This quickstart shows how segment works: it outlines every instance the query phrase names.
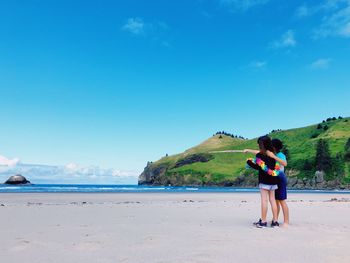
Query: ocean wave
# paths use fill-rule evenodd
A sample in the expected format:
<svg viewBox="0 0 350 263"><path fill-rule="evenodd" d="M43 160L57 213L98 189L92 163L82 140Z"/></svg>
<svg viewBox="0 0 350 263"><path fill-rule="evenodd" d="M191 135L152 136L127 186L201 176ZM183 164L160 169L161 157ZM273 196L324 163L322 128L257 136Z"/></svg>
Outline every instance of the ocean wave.
<svg viewBox="0 0 350 263"><path fill-rule="evenodd" d="M21 187L15 186L17 187L13 186L1 186L0 190L1 189L10 189L14 190L17 189L21 189Z"/></svg>
<svg viewBox="0 0 350 263"><path fill-rule="evenodd" d="M186 190L193 191L198 191L200 189L198 188L186 188Z"/></svg>
<svg viewBox="0 0 350 263"><path fill-rule="evenodd" d="M14 186L8 185L0 185L0 193L34 193L66 193L64 192L73 193L108 193L121 193L126 192L145 193L156 192L165 193L198 192L212 193L217 192L228 193L251 192L258 192L258 188L241 188L219 187L203 187L159 186L149 186L127 185L61 185L37 184L35 185ZM349 190L288 190L292 193L339 193L350 194Z"/></svg>

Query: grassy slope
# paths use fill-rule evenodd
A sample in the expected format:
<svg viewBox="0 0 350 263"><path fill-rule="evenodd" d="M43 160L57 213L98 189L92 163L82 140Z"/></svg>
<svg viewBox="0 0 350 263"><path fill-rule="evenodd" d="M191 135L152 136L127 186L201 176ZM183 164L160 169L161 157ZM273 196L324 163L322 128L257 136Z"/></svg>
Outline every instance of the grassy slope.
<svg viewBox="0 0 350 263"><path fill-rule="evenodd" d="M334 156L339 152L343 152L345 143L350 136L350 118L340 120L332 121L326 123L330 129L326 130L317 130L317 124L306 127L276 132L269 135L273 138L279 138L288 146L290 154L289 167L293 168L300 169L304 160L309 159L310 161L314 160L316 144L319 139L328 139L332 156ZM215 158L207 163L195 163L177 168L170 169L166 175L170 176L174 173L182 174L187 177L195 176L203 181L208 181L217 182L236 178L245 168L245 160L252 155L239 153L214 153ZM171 166L178 160L190 154L209 152L215 150L241 149L248 148L257 149L256 139L244 140L233 138L223 135L221 139L217 135L212 137L195 147L188 149L183 153L163 158L153 164L155 165L166 163ZM346 176L350 181L350 171L346 168ZM319 134L317 138L311 138L315 133ZM307 176L307 174L301 173L301 177Z"/></svg>

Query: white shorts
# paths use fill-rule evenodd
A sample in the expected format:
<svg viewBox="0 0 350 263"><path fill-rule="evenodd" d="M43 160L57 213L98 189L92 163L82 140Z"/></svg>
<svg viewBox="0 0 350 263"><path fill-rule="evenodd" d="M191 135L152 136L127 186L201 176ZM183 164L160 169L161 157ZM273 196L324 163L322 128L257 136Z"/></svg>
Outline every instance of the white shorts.
<svg viewBox="0 0 350 263"><path fill-rule="evenodd" d="M260 189L263 189L271 191L278 189L278 186L276 185L269 185L260 183L259 186Z"/></svg>

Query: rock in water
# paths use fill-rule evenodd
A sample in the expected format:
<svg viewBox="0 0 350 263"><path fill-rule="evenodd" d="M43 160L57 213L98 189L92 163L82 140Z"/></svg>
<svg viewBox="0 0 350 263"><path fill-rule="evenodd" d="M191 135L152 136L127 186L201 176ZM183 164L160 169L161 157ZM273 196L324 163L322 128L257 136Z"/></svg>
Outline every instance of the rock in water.
<svg viewBox="0 0 350 263"><path fill-rule="evenodd" d="M5 183L6 184L30 184L30 180L29 182L24 176L18 174L18 175L11 176Z"/></svg>

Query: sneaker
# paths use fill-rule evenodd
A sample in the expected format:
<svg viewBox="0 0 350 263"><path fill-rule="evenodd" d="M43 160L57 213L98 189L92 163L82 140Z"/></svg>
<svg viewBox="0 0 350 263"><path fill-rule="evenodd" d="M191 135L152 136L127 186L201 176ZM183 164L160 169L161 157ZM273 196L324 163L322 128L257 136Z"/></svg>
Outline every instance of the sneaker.
<svg viewBox="0 0 350 263"><path fill-rule="evenodd" d="M262 222L261 217L258 221L253 223L253 225L256 225Z"/></svg>
<svg viewBox="0 0 350 263"><path fill-rule="evenodd" d="M256 226L258 228L268 227L267 226L267 222L264 222L264 223L261 221L257 223Z"/></svg>
<svg viewBox="0 0 350 263"><path fill-rule="evenodd" d="M278 222L276 221L272 221L271 224L272 229L274 227L279 227L280 226Z"/></svg>

